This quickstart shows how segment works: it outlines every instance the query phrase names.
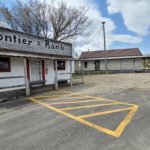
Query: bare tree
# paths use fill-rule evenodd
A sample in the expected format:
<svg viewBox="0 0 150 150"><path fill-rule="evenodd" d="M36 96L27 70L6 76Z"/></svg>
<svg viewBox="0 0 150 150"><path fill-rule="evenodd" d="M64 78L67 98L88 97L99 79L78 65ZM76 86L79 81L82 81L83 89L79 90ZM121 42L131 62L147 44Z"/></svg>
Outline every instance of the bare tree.
<svg viewBox="0 0 150 150"><path fill-rule="evenodd" d="M38 0L31 0L29 1L29 5L26 4L21 1L18 0L14 7L13 8L9 10L8 8L3 6L3 7L0 8L0 11L3 17L5 22L13 29L19 31L21 31L34 34L35 35L41 35L47 37L48 27L48 21L46 18L47 10L49 9L45 9L48 7L45 2L41 2Z"/></svg>
<svg viewBox="0 0 150 150"><path fill-rule="evenodd" d="M58 5L55 3L51 3L51 5L47 5L46 0L41 1L39 0L31 0L27 3L23 3L21 0L17 0L17 2L12 9L2 6L0 8L0 20L6 22L12 29L25 32L34 34L35 35L40 35L45 37L49 37L48 33L50 30L53 35L50 36L52 37L56 40L63 40L72 39L79 35L83 34L86 28L89 24L88 19L85 14L86 10L83 6L78 9L74 7L69 7L66 3L62 2L58 3Z"/></svg>
<svg viewBox="0 0 150 150"><path fill-rule="evenodd" d="M49 16L50 22L52 26L53 32L53 38L56 40L64 40L72 38L78 35L84 34L83 33L88 25L88 18L85 16L86 10L84 7L80 7L79 9L67 6L67 4L63 2L60 3L58 3L57 8L55 5L49 6Z"/></svg>
<svg viewBox="0 0 150 150"><path fill-rule="evenodd" d="M36 23L41 30L41 32L42 36L47 37L48 37L48 33L50 26L49 27L48 14L48 5L47 5L45 0L42 2L41 2L37 0L31 0L30 2L30 6L29 4L31 11L32 9L32 13L35 19L34 18L35 22L35 25Z"/></svg>

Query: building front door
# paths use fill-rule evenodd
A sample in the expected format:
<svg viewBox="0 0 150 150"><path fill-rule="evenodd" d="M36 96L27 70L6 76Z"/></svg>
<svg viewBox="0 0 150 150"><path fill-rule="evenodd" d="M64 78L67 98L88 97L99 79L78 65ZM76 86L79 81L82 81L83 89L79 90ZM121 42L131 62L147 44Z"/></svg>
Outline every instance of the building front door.
<svg viewBox="0 0 150 150"><path fill-rule="evenodd" d="M95 70L100 70L100 60L95 60Z"/></svg>
<svg viewBox="0 0 150 150"><path fill-rule="evenodd" d="M41 81L42 73L42 72L41 69L42 71L41 66L41 61L39 60L31 60L31 81Z"/></svg>

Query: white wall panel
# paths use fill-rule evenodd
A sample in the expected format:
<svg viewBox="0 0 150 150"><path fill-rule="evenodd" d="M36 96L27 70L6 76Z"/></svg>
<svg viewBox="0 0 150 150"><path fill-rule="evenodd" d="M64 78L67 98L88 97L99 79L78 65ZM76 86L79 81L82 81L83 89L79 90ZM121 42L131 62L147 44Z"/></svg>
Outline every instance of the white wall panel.
<svg viewBox="0 0 150 150"><path fill-rule="evenodd" d="M134 70L134 59L122 59L121 62L121 70Z"/></svg>
<svg viewBox="0 0 150 150"><path fill-rule="evenodd" d="M109 70L121 70L119 69L124 70L135 70L133 69L138 70L143 69L143 65L142 60L141 58L137 58L137 60L136 58L134 63L134 59L117 59L107 60L108 71ZM88 64L87 68L84 68L84 70L88 70L88 71L92 70L96 70L95 69L94 59L92 62L91 60L86 62L88 62ZM100 70L105 70L105 60L100 60Z"/></svg>
<svg viewBox="0 0 150 150"><path fill-rule="evenodd" d="M70 80L70 74L67 73L70 73L70 61L66 61L66 69L64 70L58 70L58 80Z"/></svg>
<svg viewBox="0 0 150 150"><path fill-rule="evenodd" d="M136 60L135 58L135 69L137 70L144 69L143 63L141 58L137 58Z"/></svg>
<svg viewBox="0 0 150 150"><path fill-rule="evenodd" d="M118 59L116 60L108 60L108 70L120 70L120 60Z"/></svg>
<svg viewBox="0 0 150 150"><path fill-rule="evenodd" d="M55 75L54 64L54 60L46 60L45 62L47 68L48 66L48 74L46 74L45 78L46 76L46 85L53 84L55 83ZM66 69L64 70L59 70L57 71L58 75L58 80L70 80L70 74L67 73L70 73L70 62L68 61L66 61Z"/></svg>
<svg viewBox="0 0 150 150"><path fill-rule="evenodd" d="M25 85L24 72L24 62L23 58L18 58L12 57L10 58L11 68L11 72L0 72L0 76L1 78L4 77L14 77L21 76L23 77L16 78L4 79L0 79L0 87L16 86L19 85ZM12 90L10 89L0 89L0 92ZM16 89L20 89L25 88L24 86L22 87L13 88L14 90Z"/></svg>
<svg viewBox="0 0 150 150"><path fill-rule="evenodd" d="M100 60L100 70L105 70L105 61L104 60Z"/></svg>
<svg viewBox="0 0 150 150"><path fill-rule="evenodd" d="M83 69L88 71L93 70L95 70L95 65L94 61L84 61L87 62L87 68L84 68L84 62L83 65Z"/></svg>
<svg viewBox="0 0 150 150"><path fill-rule="evenodd" d="M46 75L45 76L46 81L46 85L53 84L54 84L55 80L55 76L54 65L54 61L52 60L45 60L45 69L48 68L48 71Z"/></svg>

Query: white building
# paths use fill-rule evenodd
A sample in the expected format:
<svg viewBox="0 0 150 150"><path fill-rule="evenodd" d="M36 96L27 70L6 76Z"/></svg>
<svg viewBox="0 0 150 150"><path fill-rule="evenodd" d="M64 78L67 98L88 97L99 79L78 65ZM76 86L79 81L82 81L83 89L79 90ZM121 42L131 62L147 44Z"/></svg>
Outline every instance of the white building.
<svg viewBox="0 0 150 150"><path fill-rule="evenodd" d="M105 69L105 55L106 53L107 61L107 65L108 71L117 72L130 72L139 71L144 69L143 62L144 57L143 55L138 48L134 48L130 49L125 49L111 50L107 50L105 54L105 51L90 51L82 52L80 57L80 61L81 59L83 63L83 67L84 71L95 71L93 70L100 71L104 71Z"/></svg>
<svg viewBox="0 0 150 150"><path fill-rule="evenodd" d="M71 65L72 57L72 45L68 43L60 42L49 39L28 34L3 28L0 28L0 96L4 92L16 90L26 89L26 95L30 95L30 91L31 87L38 86L44 86L53 85L57 90L58 86L58 82L62 81L66 81L72 84L72 69Z"/></svg>

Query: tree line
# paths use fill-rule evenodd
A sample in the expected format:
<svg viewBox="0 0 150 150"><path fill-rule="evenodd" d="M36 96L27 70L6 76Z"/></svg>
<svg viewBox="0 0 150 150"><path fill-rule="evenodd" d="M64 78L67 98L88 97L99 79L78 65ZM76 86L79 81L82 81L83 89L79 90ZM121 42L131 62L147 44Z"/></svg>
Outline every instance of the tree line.
<svg viewBox="0 0 150 150"><path fill-rule="evenodd" d="M7 6L3 5L0 6L0 21L5 23L8 27L14 30L34 34L32 35L44 36L42 37L52 38L56 40L62 41L66 40L71 39L80 35L86 34L86 29L90 23L86 14L87 8L83 7L78 8L69 6L65 3L63 1L59 2L52 1L49 5L46 1L46 0L41 1L39 0L31 0L27 3L22 2L21 0L17 0L16 2L11 8Z"/></svg>

